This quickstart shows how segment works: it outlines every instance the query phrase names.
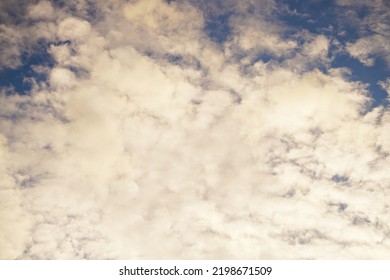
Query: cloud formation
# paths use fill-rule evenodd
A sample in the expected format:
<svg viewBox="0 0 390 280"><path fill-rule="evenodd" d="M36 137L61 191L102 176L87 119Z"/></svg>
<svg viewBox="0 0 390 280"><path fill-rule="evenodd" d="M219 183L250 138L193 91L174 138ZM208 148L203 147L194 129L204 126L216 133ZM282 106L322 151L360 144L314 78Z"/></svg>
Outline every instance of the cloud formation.
<svg viewBox="0 0 390 280"><path fill-rule="evenodd" d="M47 42L46 54L54 60L54 66L34 66L35 71L46 75L44 82L33 77L31 92L20 95L4 87L0 96L0 227L0 259L181 259L351 259L389 258L389 225L390 111L386 106L370 107L372 98L364 83L350 80L348 68L331 68L333 37L304 30L289 34L290 28L274 16L280 5L279 1L265 0L254 3L250 1L221 1L221 13L229 12L226 23L231 33L220 43L207 35L207 20L218 8L206 10L208 2L166 1L72 1L57 3L42 1L20 5L25 11L21 21L3 23L1 36L5 51L0 56L0 68L17 68L22 62L22 49L12 47L26 45L32 50L38 40ZM347 44L347 50L369 66L371 52L380 55L387 61L386 44L376 44L371 49L359 46L375 35L370 35ZM389 80L380 83L389 92ZM347 1L340 1L340 5L349 5Z"/></svg>
<svg viewBox="0 0 390 280"><path fill-rule="evenodd" d="M375 58L378 57L384 58L388 66L390 67L390 40L389 42L390 34L390 7L389 2L384 0L374 1L358 1L340 0L336 2L341 6L347 8L347 17L349 21L357 26L362 36L347 45L347 50L350 54L358 59L367 66L372 66L375 62Z"/></svg>

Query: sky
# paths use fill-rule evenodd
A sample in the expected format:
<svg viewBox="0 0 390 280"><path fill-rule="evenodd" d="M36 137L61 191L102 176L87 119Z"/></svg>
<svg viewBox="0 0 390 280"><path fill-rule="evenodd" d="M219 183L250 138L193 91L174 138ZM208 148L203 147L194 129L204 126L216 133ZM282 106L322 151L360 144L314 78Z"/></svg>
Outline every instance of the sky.
<svg viewBox="0 0 390 280"><path fill-rule="evenodd" d="M386 0L244 0L240 1L172 0L56 0L0 0L0 259L390 259L390 2Z"/></svg>

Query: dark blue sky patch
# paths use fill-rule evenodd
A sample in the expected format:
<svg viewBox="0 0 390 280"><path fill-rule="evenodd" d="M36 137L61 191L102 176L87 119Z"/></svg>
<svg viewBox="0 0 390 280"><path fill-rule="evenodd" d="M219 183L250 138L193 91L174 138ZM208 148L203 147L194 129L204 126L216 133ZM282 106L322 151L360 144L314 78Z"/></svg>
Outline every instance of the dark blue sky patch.
<svg viewBox="0 0 390 280"><path fill-rule="evenodd" d="M336 174L332 176L331 180L337 183L346 183L350 180L349 179L348 177L343 175Z"/></svg>
<svg viewBox="0 0 390 280"><path fill-rule="evenodd" d="M28 75L32 76L32 68L31 70L29 66L23 65L23 66L16 69L4 70L0 71L0 88L7 88L5 87L12 88L16 93L23 94L27 94L31 88L31 86L26 80L26 76Z"/></svg>
<svg viewBox="0 0 390 280"><path fill-rule="evenodd" d="M170 63L175 64L179 64L183 61L183 57L180 55L167 55L167 58Z"/></svg>
<svg viewBox="0 0 390 280"><path fill-rule="evenodd" d="M358 18L362 20L363 19L370 14L370 10L369 9L366 5L361 5L363 6L359 6L355 8L356 14Z"/></svg>
<svg viewBox="0 0 390 280"><path fill-rule="evenodd" d="M66 9L73 15L81 18L90 22L90 23L97 22L102 19L102 14L100 10L98 9L96 4L94 0L86 0L82 2L85 6L77 5L79 1L57 0L53 0L52 4L61 9ZM84 7L81 10L80 7Z"/></svg>
<svg viewBox="0 0 390 280"><path fill-rule="evenodd" d="M315 34L322 34L340 39L341 41L348 40L355 40L359 38L359 29L356 24L352 24L344 18L347 8L342 7L335 5L333 0L310 0L306 1L294 0L280 0L279 2L287 7L290 12L285 11L279 14L279 19L283 21L288 26L293 30L306 30ZM362 18L368 14L368 9L362 9L361 14Z"/></svg>
<svg viewBox="0 0 390 280"><path fill-rule="evenodd" d="M288 7L289 12L280 13L279 18L289 26L295 28L302 29L302 28L314 33L317 33L321 30L328 29L329 25L334 24L332 15L334 15L335 10L332 0L320 0L316 1L310 0L306 1L294 0L280 0L279 3Z"/></svg>
<svg viewBox="0 0 390 280"><path fill-rule="evenodd" d="M204 28L205 31L211 39L212 40L218 43L222 43L226 41L231 33L231 29L229 25L229 19L232 14L233 13L229 12L227 13L223 13L225 14L215 16L211 15L206 18L206 22Z"/></svg>
<svg viewBox="0 0 390 280"><path fill-rule="evenodd" d="M202 68L201 62L195 57L178 55L179 54L166 54L164 57L165 60L172 64L177 65L184 68L190 68L194 69L199 70Z"/></svg>
<svg viewBox="0 0 390 280"><path fill-rule="evenodd" d="M253 61L253 63L255 63L259 61L261 61L265 63L269 62L271 60L276 58L268 54L264 53L261 53L257 55Z"/></svg>
<svg viewBox="0 0 390 280"><path fill-rule="evenodd" d="M33 54L28 54L26 53L22 55L22 66L15 69L4 69L0 71L0 88L13 88L15 94L25 95L29 94L32 86L30 81L33 79L37 82L44 82L48 79L45 73L38 73L32 69L35 66L53 67L55 63L53 59L50 54L46 51L45 47L38 52Z"/></svg>

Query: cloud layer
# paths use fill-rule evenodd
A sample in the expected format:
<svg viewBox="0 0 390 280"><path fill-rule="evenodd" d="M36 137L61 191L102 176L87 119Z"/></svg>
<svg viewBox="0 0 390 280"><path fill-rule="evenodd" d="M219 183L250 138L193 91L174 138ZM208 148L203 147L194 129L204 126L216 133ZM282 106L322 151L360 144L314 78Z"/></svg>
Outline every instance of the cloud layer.
<svg viewBox="0 0 390 280"><path fill-rule="evenodd" d="M329 51L338 43L330 36L297 29L292 35L290 28L275 16L282 4L275 1L224 1L221 7L208 7L208 2L166 1L80 1L57 2L43 1L19 5L23 12L12 18L8 16L0 26L0 44L6 50L0 54L0 68L18 68L22 63L23 47L32 52L42 41L46 43L45 55L54 60L53 66L36 65L31 67L47 79L30 78L31 90L28 94L14 93L12 88L3 87L0 97L0 259L193 259L346 259L388 258L390 250L390 174L390 110L383 106L370 108L372 100L366 84L350 80L349 68L331 68L332 55ZM386 40L386 35L368 35L345 44L345 50L369 66L371 54L380 55L388 62L389 51L385 42L363 47L373 39ZM209 36L205 25L218 12L228 14L229 35L219 43ZM389 93L389 79L379 83ZM347 1L340 1L339 6L354 5ZM371 30L380 23L369 21Z"/></svg>

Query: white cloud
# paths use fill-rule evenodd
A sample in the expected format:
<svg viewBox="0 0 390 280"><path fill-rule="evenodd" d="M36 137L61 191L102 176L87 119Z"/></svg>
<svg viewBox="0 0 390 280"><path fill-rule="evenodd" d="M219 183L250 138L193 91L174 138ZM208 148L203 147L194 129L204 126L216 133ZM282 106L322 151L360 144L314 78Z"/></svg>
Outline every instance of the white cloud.
<svg viewBox="0 0 390 280"><path fill-rule="evenodd" d="M203 19L199 12L193 7L185 2L179 3L174 1L168 4L166 1L158 0L160 1L138 1L134 3L128 3L113 13L114 18L108 20L110 24L118 25L118 29L108 29L108 37L113 40L113 44L117 43L122 44L126 43L131 45L143 52L152 51L158 55L168 53L173 54L178 53L181 55L199 55L199 49L203 44L201 39L205 39L205 37L201 32L203 24ZM127 20L120 21L120 24L112 22L119 18L123 18ZM124 38L123 34L128 34ZM100 28L107 28L103 26Z"/></svg>
<svg viewBox="0 0 390 280"><path fill-rule="evenodd" d="M232 20L232 25L235 30L232 32L237 32L237 36L234 37L238 46L245 52L261 53L265 53L274 55L279 56L283 56L287 54L293 50L296 46L296 42L292 41L287 41L282 38L278 32L280 32L277 26L270 25L265 22L260 22L252 18L243 18L239 17Z"/></svg>
<svg viewBox="0 0 390 280"><path fill-rule="evenodd" d="M54 15L54 9L51 3L48 1L42 0L44 1L40 1L38 4L29 6L28 11L28 15L31 19L42 20L48 19L52 19Z"/></svg>
<svg viewBox="0 0 390 280"><path fill-rule="evenodd" d="M58 36L60 40L73 40L77 41L82 40L88 35L91 29L90 23L84 20L82 20L72 17L68 17L60 22L59 24L58 31Z"/></svg>
<svg viewBox="0 0 390 280"><path fill-rule="evenodd" d="M328 56L329 55L330 39L323 35L314 36L310 34L304 33L300 35L304 38L305 43L298 48L296 50L295 54L291 58L286 60L285 63L289 68L293 68L297 70L302 72L307 71L314 68L315 69L320 66L328 68L329 67L330 59Z"/></svg>
<svg viewBox="0 0 390 280"><path fill-rule="evenodd" d="M389 111L381 106L364 115L369 98L362 83L348 81L345 69L328 69L327 74L315 69L319 66L329 67L329 37L301 33L304 43L284 38L284 27L262 16L258 21L250 20L246 5L235 6L238 12L232 20L233 35L220 47L208 39L203 30L204 19L200 11L188 3L142 1L127 3L98 4L104 16L99 23L63 13L53 33L66 44L51 45L49 50L57 64L50 69L47 87L35 87L30 95L1 95L0 143L1 189L6 194L1 202L1 219L5 220L0 236L1 258L66 259L90 258L94 259L239 258L297 259L302 258L386 258L390 245L387 239L389 185ZM260 52L270 53L286 61L278 63L249 62ZM274 2L268 1L263 3L272 11ZM169 62L172 55L179 56L178 61ZM236 59L243 50L244 59Z"/></svg>
<svg viewBox="0 0 390 280"><path fill-rule="evenodd" d="M69 70L62 68L56 68L51 71L50 76L50 84L51 84L53 88L64 87L71 87L74 85L75 81L75 77L73 73Z"/></svg>
<svg viewBox="0 0 390 280"><path fill-rule="evenodd" d="M265 54L280 57L289 56L293 50L297 47L297 42L293 40L284 38L284 33L286 33L286 28L274 20L270 19L269 15L277 11L276 5L274 1L264 1L256 8L249 2L243 1L235 7L237 12L231 16L229 20L229 23L232 29L231 40L226 43L227 50L233 53L231 54L241 56L245 54L252 57Z"/></svg>
<svg viewBox="0 0 390 280"><path fill-rule="evenodd" d="M21 51L19 48L19 44L21 40L19 33L11 27L0 23L0 44L2 51L0 57L0 67L1 69L5 68L9 68L13 69L21 65L20 56Z"/></svg>
<svg viewBox="0 0 390 280"><path fill-rule="evenodd" d="M24 249L29 232L30 220L26 212L21 207L22 199L22 195L13 177L8 174L8 170L9 166L7 162L11 160L11 155L7 148L6 138L0 134L0 172L1 176L0 183L0 230L0 259L11 259L18 258Z"/></svg>
<svg viewBox="0 0 390 280"><path fill-rule="evenodd" d="M385 36L381 35L373 35L371 36L367 36L347 45L347 50L350 54L358 59L367 66L373 66L375 62L375 56L379 56L384 58L386 62L390 65L390 41Z"/></svg>
<svg viewBox="0 0 390 280"><path fill-rule="evenodd" d="M390 78L388 78L384 81L381 81L377 83L386 91L389 96L390 96Z"/></svg>

